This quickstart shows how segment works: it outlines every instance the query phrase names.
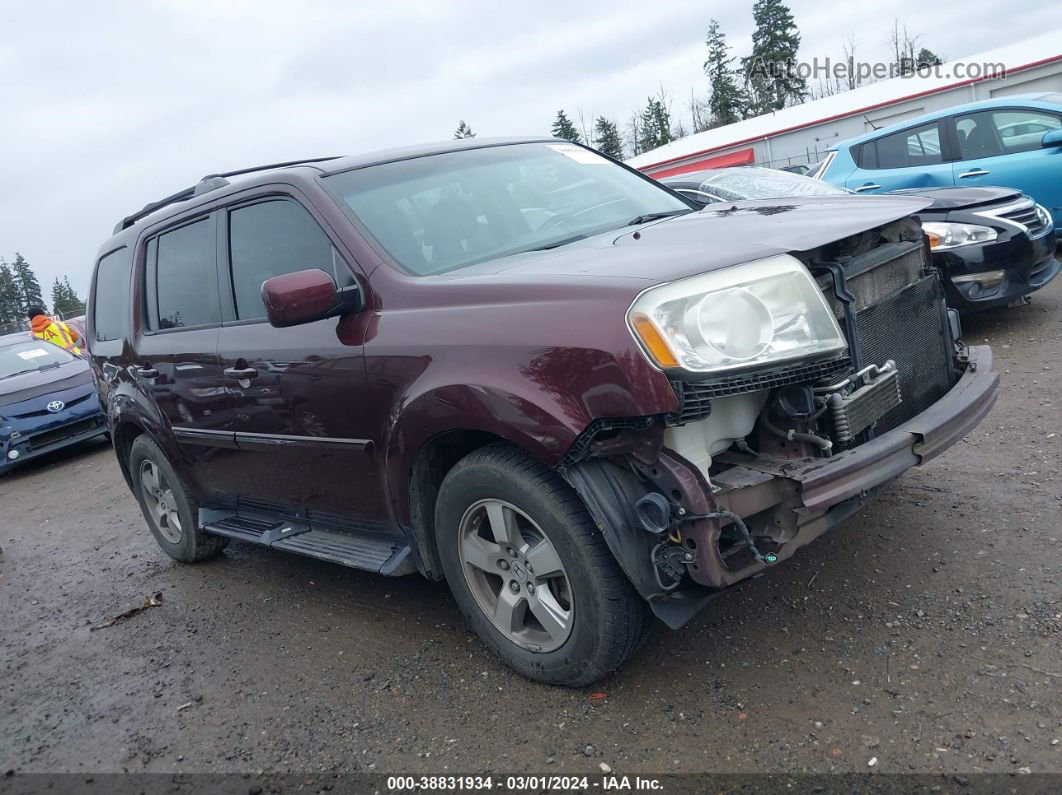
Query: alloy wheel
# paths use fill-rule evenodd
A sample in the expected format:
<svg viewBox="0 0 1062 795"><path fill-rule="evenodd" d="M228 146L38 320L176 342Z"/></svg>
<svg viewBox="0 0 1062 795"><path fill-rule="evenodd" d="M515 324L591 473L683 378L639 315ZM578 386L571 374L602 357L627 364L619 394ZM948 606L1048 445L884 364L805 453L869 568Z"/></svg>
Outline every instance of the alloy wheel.
<svg viewBox="0 0 1062 795"><path fill-rule="evenodd" d="M488 499L478 501L468 508L462 519L458 534L459 554L465 579L478 605L497 628L513 642L532 651L543 652L553 651L563 645L571 633L574 615L573 594L570 581L555 547L542 530L530 517L514 505L500 500Z"/></svg>
<svg viewBox="0 0 1062 795"><path fill-rule="evenodd" d="M140 475L141 491L151 519L161 536L171 543L176 544L181 541L182 527L174 493L158 466L152 460L144 460L140 467Z"/></svg>

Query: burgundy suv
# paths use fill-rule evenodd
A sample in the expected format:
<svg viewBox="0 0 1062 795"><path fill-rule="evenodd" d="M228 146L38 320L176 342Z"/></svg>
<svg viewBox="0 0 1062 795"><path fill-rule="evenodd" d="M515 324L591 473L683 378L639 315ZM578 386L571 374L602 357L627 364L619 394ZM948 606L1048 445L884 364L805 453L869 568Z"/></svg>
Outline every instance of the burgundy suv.
<svg viewBox="0 0 1062 795"><path fill-rule="evenodd" d="M94 373L122 471L162 549L186 563L216 553L232 538L393 576L416 572L447 581L468 622L504 660L524 675L555 684L584 686L617 667L646 636L650 613L678 628L721 589L773 565L864 506L899 473L936 456L977 425L993 404L998 381L988 348L963 346L916 215L929 201L906 197L833 197L737 202L698 210L679 195L590 149L553 139L471 140L361 156L289 163L210 177L121 221L98 255L86 327Z"/></svg>

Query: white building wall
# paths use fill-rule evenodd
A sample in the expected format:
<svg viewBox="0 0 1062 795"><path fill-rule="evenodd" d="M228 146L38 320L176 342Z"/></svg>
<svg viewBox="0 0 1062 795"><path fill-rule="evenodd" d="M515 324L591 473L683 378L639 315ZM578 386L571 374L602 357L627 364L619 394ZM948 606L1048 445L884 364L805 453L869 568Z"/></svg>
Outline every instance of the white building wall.
<svg viewBox="0 0 1062 795"><path fill-rule="evenodd" d="M948 88L948 81L936 78L895 78L777 112L694 135L631 159L628 164L652 174L703 160L752 149L756 164L777 167L818 162L830 147L843 140L927 113L974 101L1005 96L1062 91L1062 42L1050 35L1034 42L1034 47L1021 42L999 51L965 59L965 63L1004 63L1010 71L1006 76ZM922 96L911 96L927 90L935 91ZM1052 58L1049 62L1028 66Z"/></svg>

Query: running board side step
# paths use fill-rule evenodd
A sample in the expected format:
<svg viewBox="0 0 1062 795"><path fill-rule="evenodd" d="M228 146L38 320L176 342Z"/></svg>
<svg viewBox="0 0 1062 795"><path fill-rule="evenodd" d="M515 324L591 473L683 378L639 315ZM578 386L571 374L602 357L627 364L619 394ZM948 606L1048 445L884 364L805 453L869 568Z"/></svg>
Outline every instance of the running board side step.
<svg viewBox="0 0 1062 795"><path fill-rule="evenodd" d="M207 532L335 563L353 568L371 571L389 576L399 576L416 571L411 549L391 539L354 535L313 527L305 521L284 519L266 515L258 516L237 515L228 511L200 508L199 524Z"/></svg>

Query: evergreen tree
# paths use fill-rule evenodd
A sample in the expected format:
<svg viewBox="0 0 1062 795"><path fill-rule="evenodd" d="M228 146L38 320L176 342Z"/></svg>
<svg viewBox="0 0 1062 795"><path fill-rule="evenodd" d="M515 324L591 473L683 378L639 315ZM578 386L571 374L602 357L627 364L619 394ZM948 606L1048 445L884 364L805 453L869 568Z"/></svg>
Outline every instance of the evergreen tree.
<svg viewBox="0 0 1062 795"><path fill-rule="evenodd" d="M923 46L920 50L915 58L915 65L916 69L939 66L943 62L941 58Z"/></svg>
<svg viewBox="0 0 1062 795"><path fill-rule="evenodd" d="M68 277L64 277L62 282L57 278L53 281L52 292L53 313L65 318L75 317L84 314L85 306L69 282Z"/></svg>
<svg viewBox="0 0 1062 795"><path fill-rule="evenodd" d="M565 139L578 144L581 140L579 133L575 126L568 118L563 110L559 110L556 119L553 124L551 130L554 137Z"/></svg>
<svg viewBox="0 0 1062 795"><path fill-rule="evenodd" d="M10 265L0 257L0 326L17 322L24 316L24 310L19 289Z"/></svg>
<svg viewBox="0 0 1062 795"><path fill-rule="evenodd" d="M472 130L472 129L464 120L460 120L459 125L454 134L454 139L474 138L476 135Z"/></svg>
<svg viewBox="0 0 1062 795"><path fill-rule="evenodd" d="M64 317L76 317L85 313L86 309L86 305L71 285L68 276L64 276L64 286L68 309L69 314Z"/></svg>
<svg viewBox="0 0 1062 795"><path fill-rule="evenodd" d="M12 270L18 289L23 310L32 305L44 306L44 301L41 288L36 276L29 264L21 254L16 252L15 260L12 264Z"/></svg>
<svg viewBox="0 0 1062 795"><path fill-rule="evenodd" d="M61 314L62 307L65 305L65 297L63 285L57 277L53 281L51 290L53 314Z"/></svg>
<svg viewBox="0 0 1062 795"><path fill-rule="evenodd" d="M649 151L676 140L671 128L670 112L665 100L666 96L661 91L661 96L657 98L650 97L645 108L641 114L638 126L639 140L639 148L641 152Z"/></svg>
<svg viewBox="0 0 1062 795"><path fill-rule="evenodd" d="M619 131L615 122L604 117L598 117L595 122L594 132L596 148L603 153L619 160L623 159L623 146Z"/></svg>
<svg viewBox="0 0 1062 795"><path fill-rule="evenodd" d="M782 109L788 104L798 104L807 96L806 80L796 72L800 35L790 9L780 0L757 0L753 7L753 16L756 27L752 37L752 54L741 60L749 99L744 115L748 117Z"/></svg>
<svg viewBox="0 0 1062 795"><path fill-rule="evenodd" d="M709 128L730 124L739 120L746 102L744 94L737 81L735 71L732 65L736 59L730 53L730 48L717 20L711 19L706 39L707 59L704 64L704 70L710 82L711 90L708 104L709 116ZM694 127L698 126L695 119Z"/></svg>

